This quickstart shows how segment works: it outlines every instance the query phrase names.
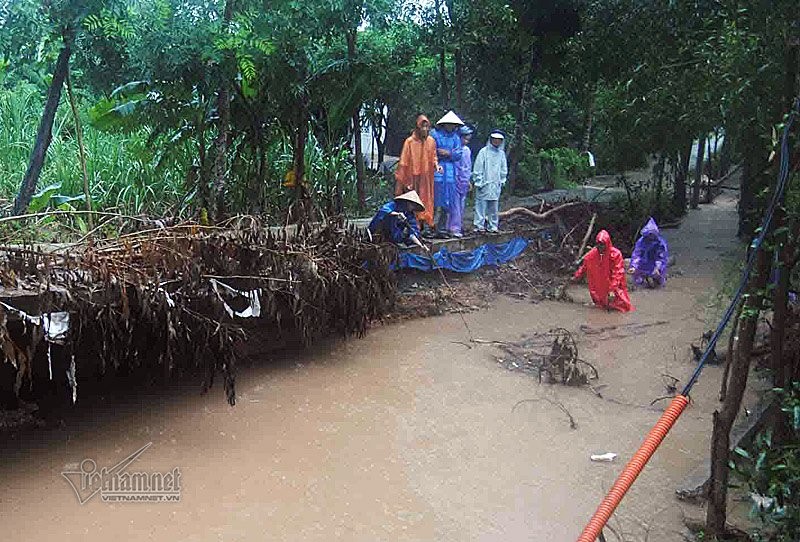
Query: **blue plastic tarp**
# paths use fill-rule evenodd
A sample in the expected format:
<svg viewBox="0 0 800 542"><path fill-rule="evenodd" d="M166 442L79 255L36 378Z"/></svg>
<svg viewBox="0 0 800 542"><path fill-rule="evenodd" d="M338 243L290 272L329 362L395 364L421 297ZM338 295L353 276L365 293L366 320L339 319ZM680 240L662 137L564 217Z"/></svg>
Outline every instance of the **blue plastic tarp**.
<svg viewBox="0 0 800 542"><path fill-rule="evenodd" d="M396 268L411 268L423 271L431 271L436 268L440 268L462 273L472 272L486 265L497 266L517 258L525 249L529 243L525 239L518 237L502 244L484 244L470 251L456 252L450 252L444 246L432 256L435 266L428 255L420 255L408 252L400 253Z"/></svg>

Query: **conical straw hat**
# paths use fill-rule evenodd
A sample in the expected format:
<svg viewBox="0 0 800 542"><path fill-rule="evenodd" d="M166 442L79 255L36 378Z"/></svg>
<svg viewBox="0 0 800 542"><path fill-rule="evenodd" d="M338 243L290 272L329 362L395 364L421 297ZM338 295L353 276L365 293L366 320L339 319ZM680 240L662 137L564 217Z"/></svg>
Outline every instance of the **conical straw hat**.
<svg viewBox="0 0 800 542"><path fill-rule="evenodd" d="M410 191L395 197L395 201L399 200L403 200L408 201L414 204L418 207L418 211L420 212L425 210L425 207L415 190Z"/></svg>
<svg viewBox="0 0 800 542"><path fill-rule="evenodd" d="M464 124L462 120L451 110L440 119L437 123L437 125L442 124L453 124L463 126Z"/></svg>

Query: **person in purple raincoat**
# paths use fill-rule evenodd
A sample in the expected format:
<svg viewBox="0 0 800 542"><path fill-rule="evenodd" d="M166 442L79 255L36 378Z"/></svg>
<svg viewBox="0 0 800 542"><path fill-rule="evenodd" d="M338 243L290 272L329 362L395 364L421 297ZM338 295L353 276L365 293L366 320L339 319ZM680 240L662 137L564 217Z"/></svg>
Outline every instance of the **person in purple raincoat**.
<svg viewBox="0 0 800 542"><path fill-rule="evenodd" d="M641 236L637 241L630 260L629 272L633 277L634 282L637 286L646 285L650 287L661 286L665 285L669 255L667 241L660 234L656 221L651 217L641 231Z"/></svg>
<svg viewBox="0 0 800 542"><path fill-rule="evenodd" d="M455 196L448 219L448 229L450 234L455 237L462 237L463 216L467 195L471 187L472 165L471 151L468 145L471 139L473 131L469 126L462 126L459 131L461 137L462 151L460 161L456 164L455 177L456 181L455 186L456 192Z"/></svg>

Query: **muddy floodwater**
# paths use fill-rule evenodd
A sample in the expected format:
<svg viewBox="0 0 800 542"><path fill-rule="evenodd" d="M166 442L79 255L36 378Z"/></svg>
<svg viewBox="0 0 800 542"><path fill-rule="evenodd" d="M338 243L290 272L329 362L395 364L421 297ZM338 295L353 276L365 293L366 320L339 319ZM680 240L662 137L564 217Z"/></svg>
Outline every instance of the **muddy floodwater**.
<svg viewBox="0 0 800 542"><path fill-rule="evenodd" d="M648 404L665 393L663 373L686 380L692 370L688 345L712 326L714 294L727 257L737 257L735 203L723 199L689 215L681 229L665 232L678 262L666 290L633 292L637 312L626 315L607 313L584 305L588 298L583 285L571 289L580 303L537 303L499 298L491 308L465 316L476 338L514 341L524 333L562 326L575 333L581 355L599 370L602 399L589 390L539 384L535 378L501 368L495 358L502 353L487 345L465 348L466 333L458 314L374 328L365 338L327 344L284 361L241 370L238 379L238 404L229 408L219 388L201 396L195 388L146 395L85 416L62 429L42 430L7 439L0 447L0 519L6 540L35 541L330 541L573 541L619 472L659 416L666 403ZM706 458L721 369L710 366L695 389L692 403L621 505L612 526L632 540L679 541L685 505L674 498L674 491L687 474ZM61 472L80 470L83 459L92 459L97 468L110 467L152 442L126 470L139 473L180 471L180 502L104 502L98 493L82 504ZM653 324L636 335L585 332L629 323ZM591 463L589 455L608 452L619 454L615 463ZM562 403L578 426L572 430L565 414L547 398Z"/></svg>

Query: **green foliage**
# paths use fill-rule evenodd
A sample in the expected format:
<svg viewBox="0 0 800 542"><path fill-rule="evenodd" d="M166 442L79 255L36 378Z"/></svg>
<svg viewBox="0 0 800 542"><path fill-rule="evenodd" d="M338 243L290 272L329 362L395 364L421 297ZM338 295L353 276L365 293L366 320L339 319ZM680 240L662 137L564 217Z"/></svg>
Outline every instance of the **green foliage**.
<svg viewBox="0 0 800 542"><path fill-rule="evenodd" d="M206 206L212 190L216 141L219 131L218 93L225 88L231 100L225 199L231 211L279 212L288 206L282 184L294 142L308 130L307 179L324 207L333 199L351 202L353 164L343 144L351 138L353 114L362 111L362 121L387 134L387 153L396 154L420 111L435 119L450 107L476 127L479 141L495 126L509 133L509 149L521 149L517 190L570 186L588 175L581 149L589 117L594 122L590 147L603 173L616 173L645 165L650 155L666 156L669 165L692 138L724 126L732 157L769 154L771 128L780 118L786 73L782 61L795 5L788 1L736 4L705 1L595 0L580 3L580 21L574 20L575 1L563 0L539 3L450 0L423 3L395 0L274 1L266 8L253 0L138 0L134 2L61 0L45 3L17 0L0 5L0 84L20 102L1 112L3 122L16 125L0 144L3 196L10 198L21 176L54 60L65 40L72 42L71 77L86 118L87 143L109 147L89 157L90 180L99 206L134 204L135 209L174 208L187 213ZM61 110L41 186L61 182L66 194L77 193L72 122ZM668 216L667 197L648 189L637 192L637 208ZM32 111L20 123L19 111Z"/></svg>
<svg viewBox="0 0 800 542"><path fill-rule="evenodd" d="M76 196L67 196L60 194L61 183L57 183L46 187L37 193L33 195L27 211L33 213L37 213L49 207L62 210L74 210L73 203L86 200L83 194Z"/></svg>
<svg viewBox="0 0 800 542"><path fill-rule="evenodd" d="M584 180L589 176L591 171L589 165L587 156L574 149L565 147L559 147L540 151L539 155L539 159L548 161L553 164L555 173L555 187L561 187L572 186Z"/></svg>
<svg viewBox="0 0 800 542"><path fill-rule="evenodd" d="M800 537L800 383L795 382L791 390L775 390L780 400L782 415L789 429L789 440L779 444L774 441L774 433L770 430L759 433L750 449L737 448L735 460L731 461L731 467L739 478L746 484L750 492L757 496L757 502L753 503L752 514L761 521L762 527L755 535L756 540L775 542L794 542Z"/></svg>
<svg viewBox="0 0 800 542"><path fill-rule="evenodd" d="M99 208L118 208L129 213L163 213L176 206L184 195L183 170L179 159L158 171L154 159L157 155L148 146L148 134L146 130L131 131L126 134L97 131L84 118L84 135L93 204ZM40 92L33 85L21 83L11 90L0 90L0 167L0 193L9 201L16 191L25 171L30 150L34 140L42 103ZM44 186L32 208L57 207L64 204L73 204L82 196L82 179L77 146L71 114L66 107L57 114L52 141L39 186Z"/></svg>
<svg viewBox="0 0 800 542"><path fill-rule="evenodd" d="M559 147L544 149L536 151L531 138L526 137L523 146L523 152L520 164L520 179L517 185L517 191L521 194L527 194L531 191L572 188L586 179L591 175L592 171L589 165L587 155L569 147Z"/></svg>

